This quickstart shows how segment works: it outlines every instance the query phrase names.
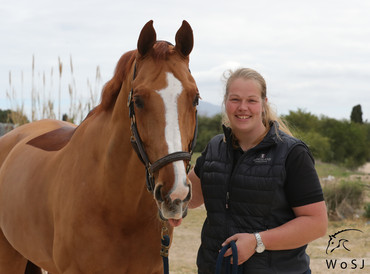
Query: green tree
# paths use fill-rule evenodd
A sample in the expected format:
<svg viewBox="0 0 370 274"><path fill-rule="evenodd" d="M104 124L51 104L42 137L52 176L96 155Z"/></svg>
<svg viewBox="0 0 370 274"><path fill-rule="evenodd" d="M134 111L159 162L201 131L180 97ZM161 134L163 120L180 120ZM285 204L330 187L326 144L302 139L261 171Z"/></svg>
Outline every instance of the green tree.
<svg viewBox="0 0 370 274"><path fill-rule="evenodd" d="M197 142L194 150L195 152L199 152L203 151L206 146L212 137L213 137L218 134L222 133L222 118L221 114L217 114L212 117L203 116L199 116L198 119L198 133Z"/></svg>
<svg viewBox="0 0 370 274"><path fill-rule="evenodd" d="M10 121L10 118L11 110L7 109L9 110L1 110L0 108L0 123L12 123L14 122Z"/></svg>
<svg viewBox="0 0 370 274"><path fill-rule="evenodd" d="M326 117L318 117L308 112L298 109L298 111L290 111L288 115L281 117L287 121L293 134L298 138L302 139L310 148L315 158L320 159L326 162L331 162L344 165L349 168L355 169L370 159L370 148L368 144L370 143L370 125L366 123L352 122L345 120L341 121ZM354 113L361 113L360 118L362 114L361 106L356 106Z"/></svg>
<svg viewBox="0 0 370 274"><path fill-rule="evenodd" d="M352 123L358 123L362 124L363 122L362 115L362 113L363 115L362 110L360 103L359 105L354 106L352 110L350 118Z"/></svg>
<svg viewBox="0 0 370 274"><path fill-rule="evenodd" d="M310 112L306 112L301 109L296 110L298 111L289 111L289 114L281 117L287 122L290 129L293 133L296 131L306 132L314 130L315 132L318 127L319 122L319 118L315 115L311 114Z"/></svg>
<svg viewBox="0 0 370 274"><path fill-rule="evenodd" d="M323 136L329 137L332 153L331 162L344 164L346 167L354 169L364 164L369 156L370 150L368 144L367 129L364 125L356 123L351 123L346 120L340 121L330 118L323 118L322 121L320 130Z"/></svg>
<svg viewBox="0 0 370 274"><path fill-rule="evenodd" d="M1 110L0 108L0 122L3 123L8 123L21 125L29 122L28 118L20 111L14 111L9 109L7 110Z"/></svg>
<svg viewBox="0 0 370 274"><path fill-rule="evenodd" d="M315 159L320 159L325 161L331 158L330 140L319 132L318 129L320 125L320 120L317 116L305 111L301 109L296 110L298 111L289 111L289 114L282 117L288 124L290 129L295 137L299 138L306 143L309 147Z"/></svg>
<svg viewBox="0 0 370 274"><path fill-rule="evenodd" d="M333 157L330 143L330 139L327 137L323 136L318 132L311 130L312 131L305 132L301 132L296 135L299 138L307 144L315 159L319 159L325 162L329 162Z"/></svg>

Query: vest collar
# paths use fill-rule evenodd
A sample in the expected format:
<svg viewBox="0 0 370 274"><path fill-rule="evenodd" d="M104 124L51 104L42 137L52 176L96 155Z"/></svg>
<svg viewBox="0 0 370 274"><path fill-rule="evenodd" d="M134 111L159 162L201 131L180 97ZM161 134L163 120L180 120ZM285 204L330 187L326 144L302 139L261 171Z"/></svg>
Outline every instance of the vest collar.
<svg viewBox="0 0 370 274"><path fill-rule="evenodd" d="M277 121L274 121L270 122L270 127L269 131L261 142L252 149L259 149L269 147L274 145L278 143L279 139L279 137L277 133L279 132L279 125ZM223 130L224 134L224 142L225 142L232 145L234 136L233 138L232 130L231 128L224 125L222 125Z"/></svg>

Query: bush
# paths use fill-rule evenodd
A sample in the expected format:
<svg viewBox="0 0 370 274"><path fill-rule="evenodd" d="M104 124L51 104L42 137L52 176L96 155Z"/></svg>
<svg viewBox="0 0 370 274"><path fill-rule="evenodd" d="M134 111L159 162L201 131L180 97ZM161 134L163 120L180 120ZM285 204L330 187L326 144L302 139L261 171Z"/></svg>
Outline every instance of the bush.
<svg viewBox="0 0 370 274"><path fill-rule="evenodd" d="M369 219L370 219L370 203L366 203L364 209L365 209L364 216Z"/></svg>
<svg viewBox="0 0 370 274"><path fill-rule="evenodd" d="M302 132L298 132L298 131L293 134L296 136L306 143L310 149L315 159L319 159L325 162L328 162L332 157L333 152L332 151L330 145L330 139L321 135L320 133L314 131Z"/></svg>
<svg viewBox="0 0 370 274"><path fill-rule="evenodd" d="M221 114L217 114L212 117L202 116L198 116L198 135L195 148L194 151L197 152L202 152L212 137L223 132L222 129L222 118Z"/></svg>
<svg viewBox="0 0 370 274"><path fill-rule="evenodd" d="M370 160L370 149L369 145L370 139L370 124L366 122L351 122L347 120L341 120L341 121L323 116L319 117L303 110L299 109L296 111L290 111L288 115L282 116L288 123L290 128L294 135L306 142L309 146L315 158L320 159L324 161L343 165L347 168L354 170ZM360 121L357 117L355 121Z"/></svg>
<svg viewBox="0 0 370 274"><path fill-rule="evenodd" d="M328 213L330 217L338 217L341 219L345 218L352 217L354 210L359 209L363 202L363 196L364 186L361 182L347 181L341 181L339 182L329 183L323 187L324 197L326 202Z"/></svg>

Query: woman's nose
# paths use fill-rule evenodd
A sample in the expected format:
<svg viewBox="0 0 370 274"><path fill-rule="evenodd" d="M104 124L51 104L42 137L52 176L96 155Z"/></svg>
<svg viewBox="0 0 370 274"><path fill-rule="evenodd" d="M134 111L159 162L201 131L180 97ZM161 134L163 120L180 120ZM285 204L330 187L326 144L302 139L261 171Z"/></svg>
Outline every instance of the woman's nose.
<svg viewBox="0 0 370 274"><path fill-rule="evenodd" d="M247 110L248 109L248 105L246 101L241 101L238 108L240 110Z"/></svg>

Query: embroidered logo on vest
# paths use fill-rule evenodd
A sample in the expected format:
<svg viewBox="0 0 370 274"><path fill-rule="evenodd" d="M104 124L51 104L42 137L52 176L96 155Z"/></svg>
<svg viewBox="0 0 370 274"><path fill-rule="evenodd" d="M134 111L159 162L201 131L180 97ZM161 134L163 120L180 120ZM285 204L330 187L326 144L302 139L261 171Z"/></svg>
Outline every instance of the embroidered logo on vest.
<svg viewBox="0 0 370 274"><path fill-rule="evenodd" d="M271 158L270 157L266 157L266 154L262 153L261 155L253 160L256 163L267 163L271 161Z"/></svg>

